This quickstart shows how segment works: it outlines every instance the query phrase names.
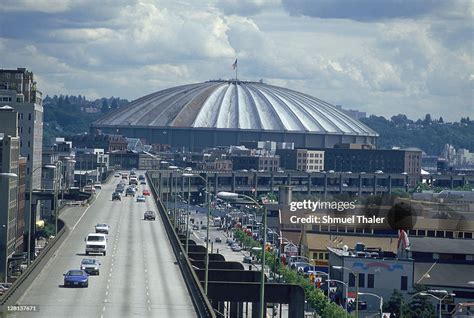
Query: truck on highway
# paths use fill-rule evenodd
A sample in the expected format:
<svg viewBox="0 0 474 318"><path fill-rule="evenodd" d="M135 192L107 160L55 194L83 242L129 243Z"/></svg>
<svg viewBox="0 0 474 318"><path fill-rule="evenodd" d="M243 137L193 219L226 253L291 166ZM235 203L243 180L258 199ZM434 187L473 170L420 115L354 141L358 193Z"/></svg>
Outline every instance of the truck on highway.
<svg viewBox="0 0 474 318"><path fill-rule="evenodd" d="M98 233L89 233L85 239L86 245L85 252L87 256L91 253L96 253L106 255L107 245L107 236L106 234Z"/></svg>
<svg viewBox="0 0 474 318"><path fill-rule="evenodd" d="M221 227L222 223L222 222L220 217L217 217L213 219L213 223L214 227Z"/></svg>

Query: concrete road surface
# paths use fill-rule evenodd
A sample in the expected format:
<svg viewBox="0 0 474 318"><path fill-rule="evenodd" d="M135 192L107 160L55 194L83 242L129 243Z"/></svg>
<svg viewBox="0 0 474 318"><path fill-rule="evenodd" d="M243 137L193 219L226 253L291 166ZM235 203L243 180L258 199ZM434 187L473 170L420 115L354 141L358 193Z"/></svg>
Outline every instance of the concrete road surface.
<svg viewBox="0 0 474 318"><path fill-rule="evenodd" d="M136 202L136 198L122 196L122 201L111 201L111 195L120 178L114 178L104 186L93 203L89 208L70 208L64 211L62 216L70 227L71 233L48 263L34 282L18 302L19 305L39 305L39 311L35 313L15 313L12 317L130 317L196 317L195 311L167 237L160 217L155 221L143 221L143 213L147 210L158 211L151 196L146 198L146 203ZM76 269L80 267L81 260L86 257L97 258L101 263L100 276L89 276L89 288L63 288L63 274L70 269ZM86 256L84 237L89 233L94 232L95 223L106 223L111 226L108 238L107 256ZM139 185L139 193L148 186Z"/></svg>

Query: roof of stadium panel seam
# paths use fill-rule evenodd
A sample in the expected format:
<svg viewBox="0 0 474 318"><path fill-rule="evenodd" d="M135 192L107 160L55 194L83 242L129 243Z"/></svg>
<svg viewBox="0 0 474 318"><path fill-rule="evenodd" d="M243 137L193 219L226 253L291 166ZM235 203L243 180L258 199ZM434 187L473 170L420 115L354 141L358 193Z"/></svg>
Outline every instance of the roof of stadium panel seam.
<svg viewBox="0 0 474 318"><path fill-rule="evenodd" d="M377 133L359 121L349 116L329 103L303 93L288 89L257 82L235 81L226 81L220 80L179 86L159 91L134 100L127 105L105 115L93 123L98 126L125 126L181 128L198 128L255 130L285 132L295 132L355 135L378 136Z"/></svg>

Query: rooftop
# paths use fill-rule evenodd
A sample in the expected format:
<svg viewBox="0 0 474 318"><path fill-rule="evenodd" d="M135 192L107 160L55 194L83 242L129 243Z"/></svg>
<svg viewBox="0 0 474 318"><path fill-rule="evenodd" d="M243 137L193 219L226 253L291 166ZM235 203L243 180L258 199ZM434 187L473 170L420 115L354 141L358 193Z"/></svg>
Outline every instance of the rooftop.
<svg viewBox="0 0 474 318"><path fill-rule="evenodd" d="M133 101L127 105L107 114L95 122L95 126L129 126L152 127L234 129L301 132L323 134L374 136L378 136L376 132L357 120L352 118L332 105L314 97L282 87L273 86L259 82L217 80L174 87L150 94Z"/></svg>

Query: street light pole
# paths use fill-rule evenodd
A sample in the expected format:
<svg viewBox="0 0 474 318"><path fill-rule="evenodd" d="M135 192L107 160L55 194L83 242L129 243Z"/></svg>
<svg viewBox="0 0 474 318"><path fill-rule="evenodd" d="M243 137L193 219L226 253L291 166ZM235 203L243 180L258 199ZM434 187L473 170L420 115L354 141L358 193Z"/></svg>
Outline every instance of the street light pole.
<svg viewBox="0 0 474 318"><path fill-rule="evenodd" d="M346 318L348 315L347 309L348 291L348 284L342 281L338 280L331 279L329 280L328 278L328 281L334 281L334 282L342 284L346 289L345 296L344 306L346 313Z"/></svg>
<svg viewBox="0 0 474 318"><path fill-rule="evenodd" d="M189 224L190 212L189 208L190 202L190 184L191 178L189 175L188 180L188 196L187 209L186 228L186 255L188 255L189 237Z"/></svg>
<svg viewBox="0 0 474 318"><path fill-rule="evenodd" d="M365 295L375 297L379 299L380 301L379 307L380 317L382 318L383 314L383 297L372 293L358 292L357 295Z"/></svg>
<svg viewBox="0 0 474 318"><path fill-rule="evenodd" d="M449 293L445 290L431 290L433 291L428 290L427 292L419 292L413 295L412 297L414 297L418 295L425 296L430 296L437 300L439 303L439 310L438 314L439 318L442 318L442 302L446 297L451 296L453 297L457 295L453 293ZM438 297L430 293L431 292L441 292L445 294L445 296L443 297Z"/></svg>
<svg viewBox="0 0 474 318"><path fill-rule="evenodd" d="M354 271L347 267L341 266L332 266L332 268L337 269L345 269L352 273L355 277L356 296L355 300L356 304L356 318L359 318L359 303L358 299L359 291L359 279L358 274L354 272Z"/></svg>

